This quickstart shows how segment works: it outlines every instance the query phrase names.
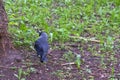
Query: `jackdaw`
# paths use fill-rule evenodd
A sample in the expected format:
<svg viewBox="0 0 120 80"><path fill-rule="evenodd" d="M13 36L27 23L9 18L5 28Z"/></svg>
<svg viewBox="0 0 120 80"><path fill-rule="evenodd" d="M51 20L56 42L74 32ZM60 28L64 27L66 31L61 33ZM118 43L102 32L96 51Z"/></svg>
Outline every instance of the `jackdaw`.
<svg viewBox="0 0 120 80"><path fill-rule="evenodd" d="M46 62L47 60L47 54L49 49L48 38L47 33L43 32L39 32L39 36L40 36L35 42L35 43L34 47L37 52L37 56L40 57L40 61L42 62Z"/></svg>

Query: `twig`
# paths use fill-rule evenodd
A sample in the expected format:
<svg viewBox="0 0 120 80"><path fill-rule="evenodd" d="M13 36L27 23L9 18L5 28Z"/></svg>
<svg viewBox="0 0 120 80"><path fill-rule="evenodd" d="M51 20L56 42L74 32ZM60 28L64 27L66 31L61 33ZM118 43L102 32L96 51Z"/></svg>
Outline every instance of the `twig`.
<svg viewBox="0 0 120 80"><path fill-rule="evenodd" d="M27 66L16 67L12 67L0 66L0 68L5 68L9 69L16 68L26 68Z"/></svg>
<svg viewBox="0 0 120 80"><path fill-rule="evenodd" d="M0 77L4 77L6 75L0 75Z"/></svg>
<svg viewBox="0 0 120 80"><path fill-rule="evenodd" d="M30 64L30 66L27 66L23 65L19 67L13 66L12 67L0 66L0 68L5 68L9 69L16 68L26 68L32 66L37 66L39 64Z"/></svg>
<svg viewBox="0 0 120 80"><path fill-rule="evenodd" d="M0 67L1 68L9 68L11 67L1 66Z"/></svg>
<svg viewBox="0 0 120 80"><path fill-rule="evenodd" d="M63 66L68 65L72 65L76 63L73 62L68 63L60 64Z"/></svg>
<svg viewBox="0 0 120 80"><path fill-rule="evenodd" d="M82 37L70 36L70 38L76 38L81 39L86 41L90 41L99 43L100 41L101 40L96 40L92 38L86 38Z"/></svg>

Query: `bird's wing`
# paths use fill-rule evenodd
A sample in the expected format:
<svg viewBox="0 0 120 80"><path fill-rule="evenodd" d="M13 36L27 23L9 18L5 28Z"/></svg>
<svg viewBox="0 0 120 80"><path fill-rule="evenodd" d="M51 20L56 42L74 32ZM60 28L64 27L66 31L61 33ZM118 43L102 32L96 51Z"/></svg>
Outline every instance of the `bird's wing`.
<svg viewBox="0 0 120 80"><path fill-rule="evenodd" d="M34 47L37 52L43 52L43 49L41 45L37 43L35 43Z"/></svg>
<svg viewBox="0 0 120 80"><path fill-rule="evenodd" d="M48 44L44 44L43 47L43 49L44 53L48 53L49 47L49 45Z"/></svg>

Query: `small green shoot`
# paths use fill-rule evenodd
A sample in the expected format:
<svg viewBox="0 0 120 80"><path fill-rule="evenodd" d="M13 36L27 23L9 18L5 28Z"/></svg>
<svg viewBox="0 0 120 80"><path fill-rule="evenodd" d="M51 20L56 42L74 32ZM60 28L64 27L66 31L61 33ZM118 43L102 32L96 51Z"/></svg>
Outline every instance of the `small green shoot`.
<svg viewBox="0 0 120 80"><path fill-rule="evenodd" d="M108 36L107 39L106 43L104 43L105 48L109 50L111 50L115 47L113 45L114 43L114 39L112 37Z"/></svg>
<svg viewBox="0 0 120 80"><path fill-rule="evenodd" d="M79 55L76 55L76 57L75 64L76 64L78 69L80 69L81 61L81 55L77 54Z"/></svg>
<svg viewBox="0 0 120 80"><path fill-rule="evenodd" d="M50 40L52 43L53 39L53 33L50 33Z"/></svg>
<svg viewBox="0 0 120 80"><path fill-rule="evenodd" d="M18 78L18 80L21 80L22 79L22 75L23 71L21 67L19 70L18 68L18 74L14 74L14 76Z"/></svg>

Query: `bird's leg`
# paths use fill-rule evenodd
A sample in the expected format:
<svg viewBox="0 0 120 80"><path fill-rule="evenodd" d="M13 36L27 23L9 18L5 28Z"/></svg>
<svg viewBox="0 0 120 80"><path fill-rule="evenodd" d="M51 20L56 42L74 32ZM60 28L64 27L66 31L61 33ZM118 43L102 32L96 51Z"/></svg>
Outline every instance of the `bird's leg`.
<svg viewBox="0 0 120 80"><path fill-rule="evenodd" d="M37 51L37 56L40 58L41 57L39 53Z"/></svg>
<svg viewBox="0 0 120 80"><path fill-rule="evenodd" d="M41 57L41 61L44 62L48 61L47 60L47 56L46 58L47 54L45 52Z"/></svg>

